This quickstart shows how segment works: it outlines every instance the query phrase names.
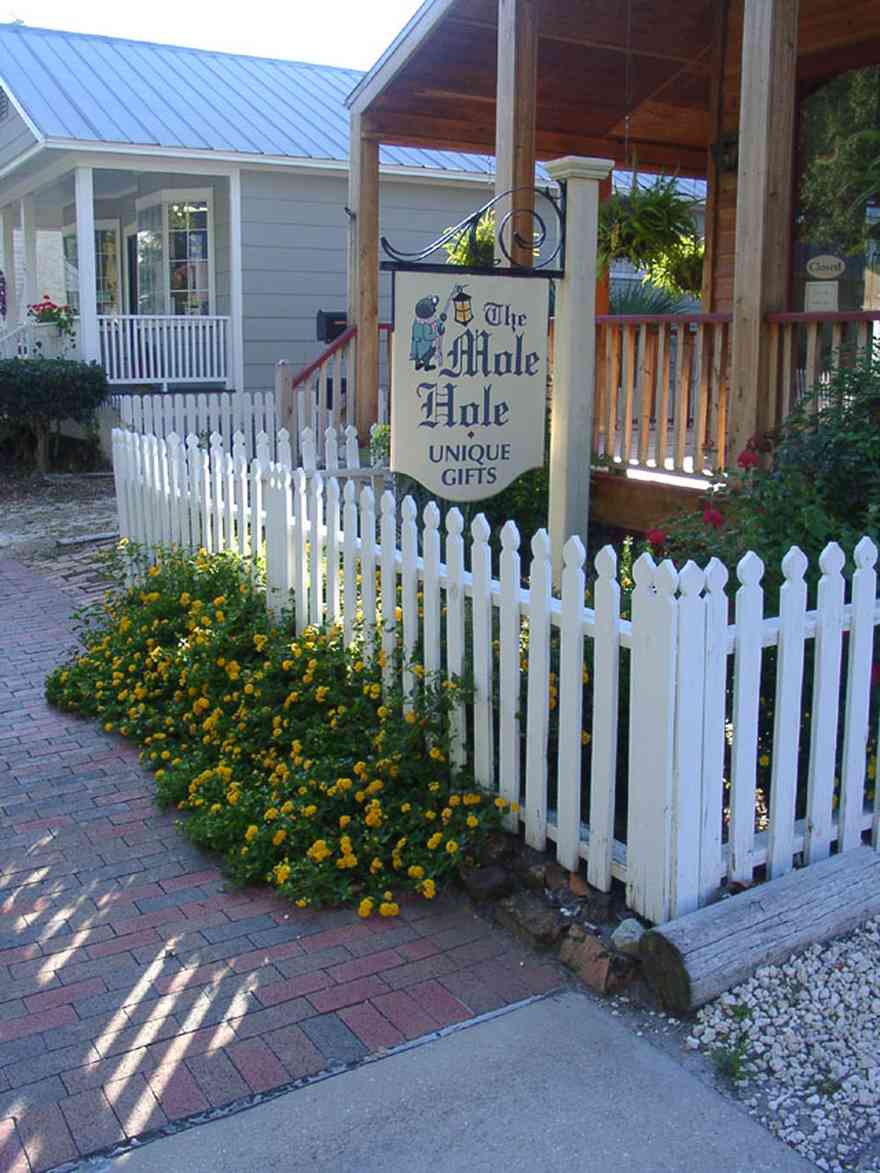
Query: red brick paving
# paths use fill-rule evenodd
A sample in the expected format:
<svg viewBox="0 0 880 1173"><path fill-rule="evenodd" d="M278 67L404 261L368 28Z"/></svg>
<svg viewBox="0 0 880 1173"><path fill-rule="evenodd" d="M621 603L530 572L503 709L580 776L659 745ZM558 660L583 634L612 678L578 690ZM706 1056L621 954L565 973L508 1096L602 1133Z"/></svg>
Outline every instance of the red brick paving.
<svg viewBox="0 0 880 1173"><path fill-rule="evenodd" d="M42 701L43 679L73 641L68 597L17 563L0 559L0 1173L38 1173L191 1115L315 1074L335 1062L350 1061L561 984L556 966L539 962L470 909L462 896L402 901L402 916L394 921L360 922L351 910L297 911L264 890L228 891L213 861L178 835L172 814L161 814L152 806L152 784L132 748L91 724L51 709Z"/></svg>

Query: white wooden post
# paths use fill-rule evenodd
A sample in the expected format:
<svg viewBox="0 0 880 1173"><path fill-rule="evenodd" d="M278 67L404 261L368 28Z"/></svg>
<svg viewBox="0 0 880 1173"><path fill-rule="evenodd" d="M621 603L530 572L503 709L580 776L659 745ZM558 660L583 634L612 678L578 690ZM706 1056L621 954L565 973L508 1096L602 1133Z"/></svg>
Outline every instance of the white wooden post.
<svg viewBox="0 0 880 1173"><path fill-rule="evenodd" d="M37 286L37 253L34 196L30 193L21 199L21 225L23 241L23 282L22 299L25 307L36 302L40 296Z"/></svg>
<svg viewBox="0 0 880 1173"><path fill-rule="evenodd" d="M85 361L98 360L100 356L98 333L93 171L91 167L76 167L75 172L75 196L79 307L79 349L81 358Z"/></svg>
<svg viewBox="0 0 880 1173"><path fill-rule="evenodd" d="M560 581L563 545L571 534L579 536L587 549L593 409L595 389L595 302L599 185L612 172L612 160L568 157L545 164L553 180L566 183L566 238L565 275L558 283L556 297L553 403L550 451L549 527L554 580Z"/></svg>
<svg viewBox="0 0 880 1173"><path fill-rule="evenodd" d="M635 586L632 597L630 675L630 707L626 878L627 904L640 914L658 924L670 920L672 901L672 810L677 652L677 606L675 595L678 574L668 559L657 568L649 554L642 554L632 567Z"/></svg>
<svg viewBox="0 0 880 1173"><path fill-rule="evenodd" d="M22 316L17 295L14 243L14 233L19 217L19 207L16 203L6 206L3 210L3 269L6 281L6 328L10 330L14 329Z"/></svg>

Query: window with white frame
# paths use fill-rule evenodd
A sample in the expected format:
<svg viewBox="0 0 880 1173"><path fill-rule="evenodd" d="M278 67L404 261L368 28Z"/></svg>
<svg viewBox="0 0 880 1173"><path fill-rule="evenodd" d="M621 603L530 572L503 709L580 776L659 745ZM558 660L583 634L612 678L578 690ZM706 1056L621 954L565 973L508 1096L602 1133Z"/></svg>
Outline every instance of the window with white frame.
<svg viewBox="0 0 880 1173"><path fill-rule="evenodd" d="M95 230L96 279L96 306L98 315L116 314L121 311L120 281L119 232L118 221L98 221ZM63 243L66 301L78 314L79 310L78 265L78 252L76 230L72 225L63 229Z"/></svg>
<svg viewBox="0 0 880 1173"><path fill-rule="evenodd" d="M137 289L139 313L206 316L212 312L213 298L212 215L210 191L178 191L170 190L138 201Z"/></svg>

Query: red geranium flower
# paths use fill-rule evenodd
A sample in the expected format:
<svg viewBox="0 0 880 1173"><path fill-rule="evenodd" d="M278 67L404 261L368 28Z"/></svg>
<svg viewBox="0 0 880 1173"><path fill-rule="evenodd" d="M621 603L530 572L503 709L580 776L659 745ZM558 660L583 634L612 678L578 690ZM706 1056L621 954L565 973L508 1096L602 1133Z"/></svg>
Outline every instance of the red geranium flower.
<svg viewBox="0 0 880 1173"><path fill-rule="evenodd" d="M703 519L706 524L718 529L724 524L725 519L721 512L717 509L711 506L707 506L704 510Z"/></svg>
<svg viewBox="0 0 880 1173"><path fill-rule="evenodd" d="M667 539L667 534L662 529L653 528L648 530L646 536L647 540L652 547L658 548L663 546Z"/></svg>
<svg viewBox="0 0 880 1173"><path fill-rule="evenodd" d="M756 467L759 462L759 458L758 454L754 449L747 447L737 456L737 464L741 469L746 470Z"/></svg>

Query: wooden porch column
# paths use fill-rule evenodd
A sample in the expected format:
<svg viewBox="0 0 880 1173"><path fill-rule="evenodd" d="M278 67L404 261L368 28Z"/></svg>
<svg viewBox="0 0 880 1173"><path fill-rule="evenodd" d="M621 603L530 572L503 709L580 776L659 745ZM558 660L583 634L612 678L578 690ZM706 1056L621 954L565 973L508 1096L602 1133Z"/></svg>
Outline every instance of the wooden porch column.
<svg viewBox="0 0 880 1173"><path fill-rule="evenodd" d="M517 188L522 189L510 200L501 201L496 207L498 228L510 209L530 211L534 208L534 196L536 149L536 107L538 38L535 0L499 0L498 13L496 133L496 164L495 195ZM533 260L532 248L515 245L514 232L528 242L534 230L531 215L514 216L505 233L505 241L513 261L520 265L531 265ZM496 242L496 256L502 265L508 264Z"/></svg>
<svg viewBox="0 0 880 1173"><path fill-rule="evenodd" d="M6 282L6 312L5 329L10 330L15 329L20 319L20 309L17 296L14 239L14 232L19 219L19 208L17 204L9 204L3 210L3 270Z"/></svg>
<svg viewBox="0 0 880 1173"><path fill-rule="evenodd" d="M37 289L37 254L34 197L30 194L23 197L21 201L21 226L23 242L23 280L22 299L24 307L35 304L43 292Z"/></svg>
<svg viewBox="0 0 880 1173"><path fill-rule="evenodd" d="M97 315L97 296L93 172L91 167L77 167L75 171L75 199L79 308L79 350L82 361L96 361L100 358Z"/></svg>
<svg viewBox="0 0 880 1173"><path fill-rule="evenodd" d="M745 0L736 223L736 248L734 292L732 376L728 460L730 465L754 433L772 426L769 401L770 363L768 336L763 320L766 313L786 309L790 260L789 233L792 214L792 179L799 0Z"/></svg>
<svg viewBox="0 0 880 1173"><path fill-rule="evenodd" d="M370 135L362 116L353 114L351 122L349 189L349 323L357 325L355 390L348 388L348 395L356 394L356 422L361 444L369 443L370 426L379 420L379 349L378 326L379 264L379 165L378 140Z"/></svg>

